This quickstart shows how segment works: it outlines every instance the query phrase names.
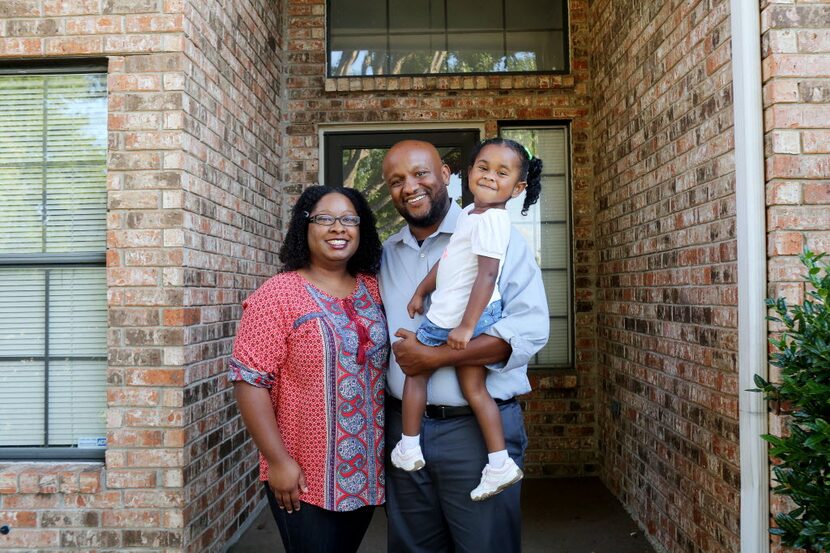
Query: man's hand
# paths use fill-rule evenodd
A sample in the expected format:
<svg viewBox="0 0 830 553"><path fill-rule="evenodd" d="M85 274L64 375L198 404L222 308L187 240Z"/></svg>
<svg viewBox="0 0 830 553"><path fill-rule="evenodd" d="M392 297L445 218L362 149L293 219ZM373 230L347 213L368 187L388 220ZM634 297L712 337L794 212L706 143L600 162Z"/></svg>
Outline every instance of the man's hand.
<svg viewBox="0 0 830 553"><path fill-rule="evenodd" d="M429 374L441 366L440 362L436 365L436 353L441 347L432 347L421 344L417 339L414 332L401 328L396 331L395 336L401 339L392 343L392 347L396 360L404 373L408 376L416 376L424 374Z"/></svg>
<svg viewBox="0 0 830 553"><path fill-rule="evenodd" d="M304 474L302 470L293 458L289 457L281 461L274 461L268 460L269 478L269 485L273 491L280 509L284 509L289 513L300 509L300 504L299 497L301 493L306 493L308 490Z"/></svg>
<svg viewBox="0 0 830 553"><path fill-rule="evenodd" d="M450 331L448 336L447 343L453 350L462 350L466 349L467 345L473 334L473 330L465 327L459 326Z"/></svg>
<svg viewBox="0 0 830 553"><path fill-rule="evenodd" d="M416 313L419 314L423 314L424 310L423 303L424 305L424 297L416 292L411 299L407 306L407 311L410 317L414 319Z"/></svg>

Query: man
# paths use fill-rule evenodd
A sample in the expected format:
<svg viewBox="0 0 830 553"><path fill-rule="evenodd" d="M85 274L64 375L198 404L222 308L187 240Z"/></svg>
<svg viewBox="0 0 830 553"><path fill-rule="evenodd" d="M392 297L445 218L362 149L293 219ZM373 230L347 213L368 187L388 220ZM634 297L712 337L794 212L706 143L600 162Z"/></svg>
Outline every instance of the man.
<svg viewBox="0 0 830 553"><path fill-rule="evenodd" d="M453 367L457 365L487 365L490 370L487 379L488 392L499 404L508 451L513 460L522 467L527 440L520 407L514 397L530 390L526 372L528 360L547 342L549 323L546 298L539 276L539 268L523 237L513 228L499 284L503 302L503 317L487 333L470 341L465 350L453 350L447 346L433 347L421 345L413 335L423 317L409 318L406 306L420 281L441 257L461 210L447 195L450 172L433 145L408 139L393 146L383 160L383 175L393 203L408 224L385 242L380 277L381 292L391 333L399 339L394 345L387 378L386 445L389 452L401 436L401 403L405 375L429 374L428 405L423 418L421 435L426 467L413 473L387 466L387 510L390 553L490 552L497 553L519 552L521 548L520 485L515 485L486 501L472 502L470 492L478 483L488 456L479 427L460 390Z"/></svg>

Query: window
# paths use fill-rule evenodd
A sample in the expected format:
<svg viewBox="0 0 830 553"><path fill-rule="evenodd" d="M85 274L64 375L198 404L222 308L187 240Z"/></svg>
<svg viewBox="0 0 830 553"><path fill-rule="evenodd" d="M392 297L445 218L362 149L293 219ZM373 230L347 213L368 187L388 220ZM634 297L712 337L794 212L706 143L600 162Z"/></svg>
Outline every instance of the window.
<svg viewBox="0 0 830 553"><path fill-rule="evenodd" d="M106 73L68 70L53 74L39 67L30 71L12 70L0 74L0 458L36 457L83 458L102 457L105 438L107 327L105 258L107 123Z"/></svg>
<svg viewBox="0 0 830 553"><path fill-rule="evenodd" d="M533 72L566 73L568 68L567 0L328 0L328 73L330 77L350 76Z"/></svg>
<svg viewBox="0 0 830 553"><path fill-rule="evenodd" d="M571 256L571 234L568 156L568 129L564 126L539 127L502 127L500 133L502 137L514 140L524 145L530 153L543 161L542 188L539 201L522 217L521 209L525 194L507 203L512 222L524 235L535 254L541 270L548 301L550 316L550 335L548 343L537 355L533 365L541 367L570 367L573 363L573 304Z"/></svg>

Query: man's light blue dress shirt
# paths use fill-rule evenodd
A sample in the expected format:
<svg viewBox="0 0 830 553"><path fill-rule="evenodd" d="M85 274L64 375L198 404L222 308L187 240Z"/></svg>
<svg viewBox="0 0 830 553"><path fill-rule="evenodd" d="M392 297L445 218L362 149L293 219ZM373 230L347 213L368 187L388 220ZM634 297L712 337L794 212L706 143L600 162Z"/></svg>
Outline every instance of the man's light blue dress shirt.
<svg viewBox="0 0 830 553"><path fill-rule="evenodd" d="M513 351L507 362L489 366L487 389L494 399L508 399L531 390L527 376L527 362L547 342L549 331L548 305L538 265L524 237L513 227L501 276L498 283L503 303L503 318L485 332L509 343ZM400 327L415 332L423 319L423 314L410 319L406 308L416 288L443 253L456 224L461 208L453 201L450 209L438 229L419 246L407 225L385 242L379 279L381 295L386 312L391 340L396 341L394 334ZM453 368L445 366L432 374L428 387L428 403L439 405L466 405ZM402 398L405 375L391 354L387 376L387 386L393 397ZM425 314L429 307L428 299L424 307Z"/></svg>

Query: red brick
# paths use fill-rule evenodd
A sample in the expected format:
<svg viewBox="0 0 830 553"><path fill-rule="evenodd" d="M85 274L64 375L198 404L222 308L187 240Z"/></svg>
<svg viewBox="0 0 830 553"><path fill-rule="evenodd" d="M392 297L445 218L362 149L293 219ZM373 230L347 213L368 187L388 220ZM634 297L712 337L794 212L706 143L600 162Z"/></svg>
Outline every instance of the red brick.
<svg viewBox="0 0 830 553"><path fill-rule="evenodd" d="M830 181L819 181L815 182L805 183L803 190L804 190L804 204L830 204Z"/></svg>
<svg viewBox="0 0 830 553"><path fill-rule="evenodd" d="M182 14L178 13L169 15L128 15L125 19L127 32L134 33L146 33L183 31L183 23L184 19Z"/></svg>
<svg viewBox="0 0 830 553"><path fill-rule="evenodd" d="M768 249L769 255L798 255L803 251L804 243L804 235L798 232L774 232L769 235L770 241Z"/></svg>
<svg viewBox="0 0 830 553"><path fill-rule="evenodd" d="M164 326L188 326L198 324L201 318L201 310L197 309L165 309L163 313Z"/></svg>
<svg viewBox="0 0 830 553"><path fill-rule="evenodd" d="M123 31L122 21L119 17L105 16L92 16L90 17L83 17L65 18L64 22L66 34L71 35L92 35L112 33L119 33Z"/></svg>
<svg viewBox="0 0 830 553"><path fill-rule="evenodd" d="M151 470L138 470L132 469L130 470L108 470L106 476L106 481L107 487L112 489L129 488L156 488L156 472Z"/></svg>
<svg viewBox="0 0 830 553"><path fill-rule="evenodd" d="M0 520L9 525L15 529L22 528L33 528L37 526L37 512L33 511L8 511L0 510Z"/></svg>
<svg viewBox="0 0 830 553"><path fill-rule="evenodd" d="M87 37L66 37L48 38L44 40L44 52L48 55L76 55L101 53L103 50L103 39L95 36L89 36Z"/></svg>
<svg viewBox="0 0 830 553"><path fill-rule="evenodd" d="M108 527L123 528L149 528L161 526L161 513L157 510L146 510L134 509L126 510L122 509L114 511L104 511L102 514L102 526L106 528Z"/></svg>
<svg viewBox="0 0 830 553"><path fill-rule="evenodd" d="M17 529L2 538L0 542L6 548L12 549L19 548L29 551L33 548L56 548L59 544L59 531L55 530L25 529Z"/></svg>
<svg viewBox="0 0 830 553"><path fill-rule="evenodd" d="M39 38L0 38L0 52L5 56L23 56L42 55L43 51L43 41Z"/></svg>
<svg viewBox="0 0 830 553"><path fill-rule="evenodd" d="M48 16L50 15L54 16L73 15L93 14L99 11L100 7L100 0L43 0L43 14Z"/></svg>
<svg viewBox="0 0 830 553"><path fill-rule="evenodd" d="M182 386L184 383L184 369L159 369L137 368L135 369L129 369L126 371L127 383L133 386Z"/></svg>

